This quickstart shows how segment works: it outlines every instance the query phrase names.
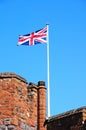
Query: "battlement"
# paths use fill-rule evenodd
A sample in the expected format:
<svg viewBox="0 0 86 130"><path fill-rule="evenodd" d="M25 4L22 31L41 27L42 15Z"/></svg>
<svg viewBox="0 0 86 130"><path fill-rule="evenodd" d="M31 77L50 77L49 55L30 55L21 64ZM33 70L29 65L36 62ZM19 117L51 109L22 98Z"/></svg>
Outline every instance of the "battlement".
<svg viewBox="0 0 86 130"><path fill-rule="evenodd" d="M10 72L6 72L4 73L0 73L0 79L5 78L15 78L21 80L21 81L26 83L27 84L28 84L27 80L20 76L14 73Z"/></svg>
<svg viewBox="0 0 86 130"><path fill-rule="evenodd" d="M45 130L44 124L46 117L46 93L45 82L43 81L39 81L37 85L31 82L29 83L28 84L27 80L18 75L14 73L10 73L6 72L7 73L0 73L0 128L1 130L5 129L20 130Z"/></svg>

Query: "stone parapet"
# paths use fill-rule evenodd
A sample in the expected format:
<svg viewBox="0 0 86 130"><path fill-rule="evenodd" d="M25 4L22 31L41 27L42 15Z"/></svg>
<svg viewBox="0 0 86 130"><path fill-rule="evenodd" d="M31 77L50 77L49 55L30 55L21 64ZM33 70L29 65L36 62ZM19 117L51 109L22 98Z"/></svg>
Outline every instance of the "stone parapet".
<svg viewBox="0 0 86 130"><path fill-rule="evenodd" d="M45 121L46 117L46 97L46 93L45 84L43 81L39 81L37 85L31 82L28 85L28 83L25 79L20 76L15 74L16 73L12 73L6 72L8 73L0 73L0 130L45 130L44 125L43 125ZM39 127L40 126L42 127Z"/></svg>

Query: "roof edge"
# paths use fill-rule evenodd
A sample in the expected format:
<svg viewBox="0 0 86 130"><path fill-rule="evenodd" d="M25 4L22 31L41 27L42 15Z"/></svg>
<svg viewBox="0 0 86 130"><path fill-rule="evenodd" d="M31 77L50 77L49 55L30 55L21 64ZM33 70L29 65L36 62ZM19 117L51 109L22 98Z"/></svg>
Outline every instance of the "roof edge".
<svg viewBox="0 0 86 130"><path fill-rule="evenodd" d="M49 117L47 120L49 122L53 120L60 119L71 115L84 112L85 109L86 111L86 106L84 106L82 107L68 111L54 116Z"/></svg>
<svg viewBox="0 0 86 130"><path fill-rule="evenodd" d="M27 84L28 84L27 80L20 76L12 72L3 72L5 73L0 73L0 78L16 78L26 83Z"/></svg>

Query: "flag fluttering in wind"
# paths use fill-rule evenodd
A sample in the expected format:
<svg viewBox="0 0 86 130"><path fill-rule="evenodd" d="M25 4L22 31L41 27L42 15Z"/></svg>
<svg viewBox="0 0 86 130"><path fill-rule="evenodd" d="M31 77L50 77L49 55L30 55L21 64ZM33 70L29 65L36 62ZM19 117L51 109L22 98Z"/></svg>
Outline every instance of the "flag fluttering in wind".
<svg viewBox="0 0 86 130"><path fill-rule="evenodd" d="M31 33L32 34L21 35L19 36L18 45L29 45L29 46L37 44L43 44L47 43L47 27L44 28L39 30Z"/></svg>
<svg viewBox="0 0 86 130"><path fill-rule="evenodd" d="M26 45L30 46L38 44L46 44L47 42L47 78L48 82L47 80L48 84L48 117L50 117L50 76L49 71L50 73L49 66L49 28L48 23L46 27L34 32L30 33L31 34L21 35L19 37L18 44L16 45Z"/></svg>

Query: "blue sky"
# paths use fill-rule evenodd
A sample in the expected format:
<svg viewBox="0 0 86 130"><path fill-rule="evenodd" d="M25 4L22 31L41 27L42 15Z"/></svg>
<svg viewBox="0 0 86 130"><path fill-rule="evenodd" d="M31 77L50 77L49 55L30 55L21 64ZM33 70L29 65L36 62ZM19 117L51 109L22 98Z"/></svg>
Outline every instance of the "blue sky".
<svg viewBox="0 0 86 130"><path fill-rule="evenodd" d="M50 95L51 107L51 116L73 109L80 108L78 107L86 106L86 0L42 0L44 1L36 0L31 1L27 0L14 0L16 1L8 0L0 0L0 72L13 72L25 78L28 82L32 82L36 83L40 80L45 80L47 88L47 66L46 49L46 45L26 46L16 46L18 41L18 36L21 34L25 34L30 33L46 26L46 23L50 23L49 27L50 61L50 91L51 97Z"/></svg>

